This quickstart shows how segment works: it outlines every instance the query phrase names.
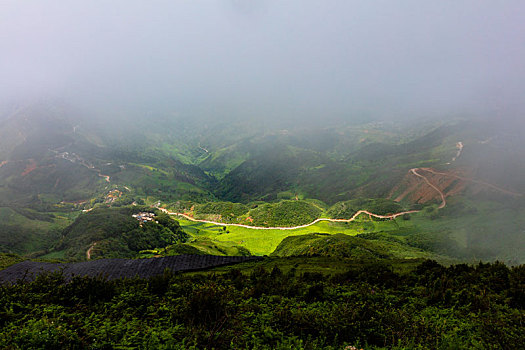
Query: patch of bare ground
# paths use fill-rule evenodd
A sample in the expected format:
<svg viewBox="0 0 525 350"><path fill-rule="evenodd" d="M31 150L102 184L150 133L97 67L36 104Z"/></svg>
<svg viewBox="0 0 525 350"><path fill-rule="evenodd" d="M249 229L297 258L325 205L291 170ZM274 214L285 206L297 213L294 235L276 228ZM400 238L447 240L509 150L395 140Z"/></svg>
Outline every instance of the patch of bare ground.
<svg viewBox="0 0 525 350"><path fill-rule="evenodd" d="M415 168L410 170L400 183L393 188L389 196L393 200L398 202L403 200L407 200L413 203L425 204L434 201L440 202L440 209L446 205L446 198L462 193L468 187L477 192L485 190L490 190L512 196L521 196L521 194L468 176L465 171L456 170L448 171L440 171L430 168Z"/></svg>

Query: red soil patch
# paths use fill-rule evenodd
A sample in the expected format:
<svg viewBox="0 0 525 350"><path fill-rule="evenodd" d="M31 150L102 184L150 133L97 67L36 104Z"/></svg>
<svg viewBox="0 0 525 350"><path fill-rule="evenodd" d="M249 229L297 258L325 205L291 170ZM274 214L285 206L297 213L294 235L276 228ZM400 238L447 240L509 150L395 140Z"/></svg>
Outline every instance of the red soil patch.
<svg viewBox="0 0 525 350"><path fill-rule="evenodd" d="M394 200L398 202L407 198L410 202L423 204L434 201L438 202L442 202L441 192L445 198L451 195L460 193L466 188L466 182L457 177L457 175L451 172L447 173L434 173L424 168L418 168L417 173L425 177L428 181L428 183L421 178L414 175L413 173L409 172L400 183L393 188L389 197L391 198L395 195Z"/></svg>
<svg viewBox="0 0 525 350"><path fill-rule="evenodd" d="M437 171L431 168L419 168L415 171L429 181L427 182L422 178L415 175L412 170L408 172L401 182L394 187L388 197L398 202L407 199L413 203L417 203L424 204L432 201L441 202L446 198L464 192L468 185L470 191L477 192L488 190L496 191L505 194L515 196L521 196L521 194L513 192L485 182L469 177L465 171L458 170L450 171Z"/></svg>
<svg viewBox="0 0 525 350"><path fill-rule="evenodd" d="M37 164L34 159L29 159L29 164L25 166L27 167L25 169L21 174L23 176L24 176L28 174L37 168Z"/></svg>

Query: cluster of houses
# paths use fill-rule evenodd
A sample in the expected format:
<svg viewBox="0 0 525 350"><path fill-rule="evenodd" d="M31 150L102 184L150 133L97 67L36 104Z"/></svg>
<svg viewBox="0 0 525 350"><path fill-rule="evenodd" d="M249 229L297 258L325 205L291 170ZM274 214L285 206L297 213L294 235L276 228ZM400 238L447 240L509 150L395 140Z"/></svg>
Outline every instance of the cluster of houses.
<svg viewBox="0 0 525 350"><path fill-rule="evenodd" d="M109 192L106 197L105 202L106 203L112 203L116 201L117 199L121 197L123 193L117 189L116 189L109 191Z"/></svg>
<svg viewBox="0 0 525 350"><path fill-rule="evenodd" d="M142 223L150 221L154 221L155 215L154 213L146 212L140 212L136 214L131 215L143 224Z"/></svg>
<svg viewBox="0 0 525 350"><path fill-rule="evenodd" d="M69 161L73 163L79 163L84 166L93 170L94 166L85 160L83 158L72 152L63 152L59 153L58 151L54 151L57 158L61 158Z"/></svg>

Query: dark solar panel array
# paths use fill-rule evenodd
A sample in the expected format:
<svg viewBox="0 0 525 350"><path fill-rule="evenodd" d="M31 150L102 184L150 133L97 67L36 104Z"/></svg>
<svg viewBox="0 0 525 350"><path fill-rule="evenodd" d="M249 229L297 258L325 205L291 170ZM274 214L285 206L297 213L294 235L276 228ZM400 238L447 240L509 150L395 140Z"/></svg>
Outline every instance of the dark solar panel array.
<svg viewBox="0 0 525 350"><path fill-rule="evenodd" d="M146 278L161 274L167 269L174 271L189 271L206 269L219 266L244 262L262 259L261 257L256 257L196 255L180 255L160 258L140 259L104 259L75 263L51 263L27 261L16 264L0 271L0 283L14 283L18 281L32 281L37 275L48 272L62 271L65 278L70 279L74 276L89 276L93 277L100 276L110 279L131 278L135 277Z"/></svg>

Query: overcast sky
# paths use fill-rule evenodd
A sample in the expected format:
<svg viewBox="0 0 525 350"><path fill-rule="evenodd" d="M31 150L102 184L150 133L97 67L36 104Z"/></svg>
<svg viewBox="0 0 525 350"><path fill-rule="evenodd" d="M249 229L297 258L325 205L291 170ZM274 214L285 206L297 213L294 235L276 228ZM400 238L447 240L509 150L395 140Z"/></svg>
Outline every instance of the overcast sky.
<svg viewBox="0 0 525 350"><path fill-rule="evenodd" d="M0 0L0 98L53 96L87 104L142 111L156 111L204 114L211 117L230 114L283 117L375 116L489 114L497 113L519 115L525 108L525 1L457 1L352 1L258 0L198 1L104 1Z"/></svg>

